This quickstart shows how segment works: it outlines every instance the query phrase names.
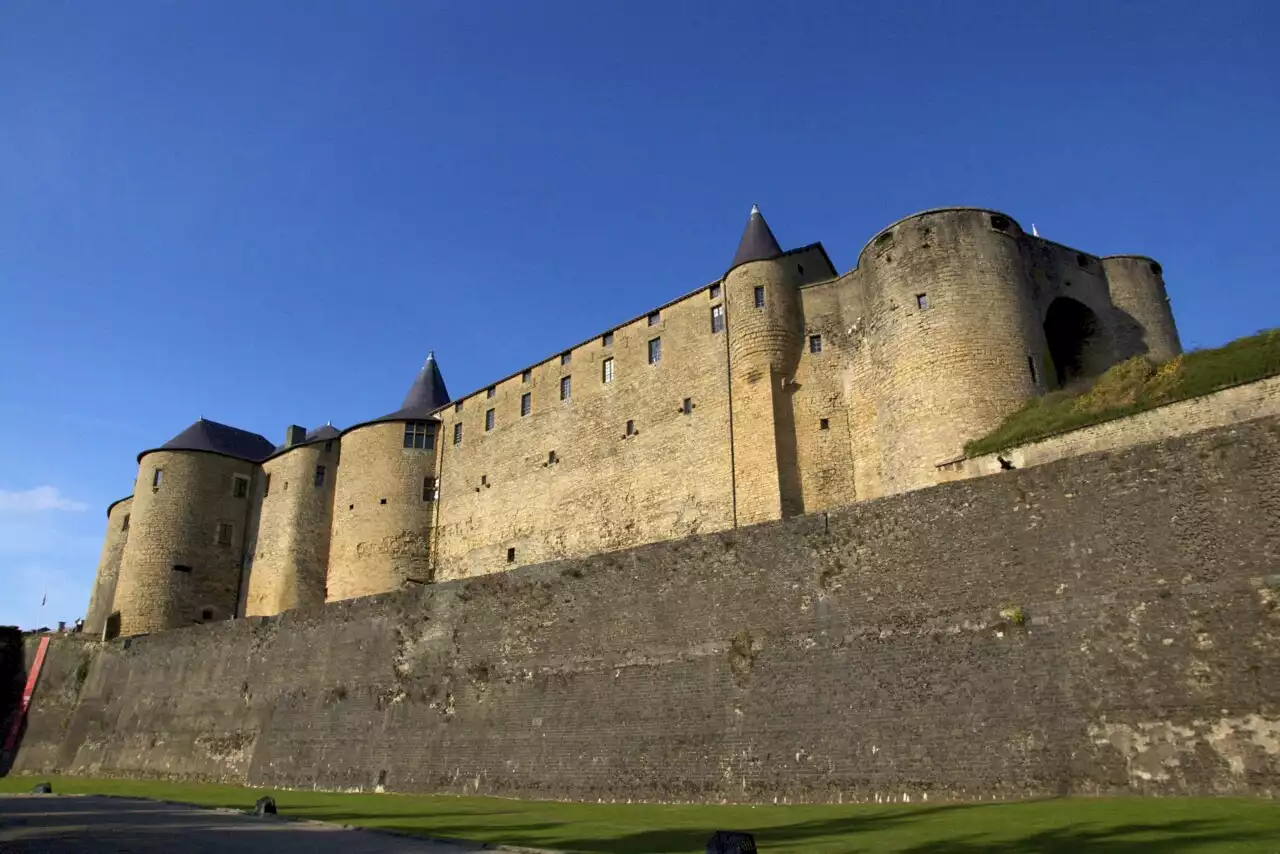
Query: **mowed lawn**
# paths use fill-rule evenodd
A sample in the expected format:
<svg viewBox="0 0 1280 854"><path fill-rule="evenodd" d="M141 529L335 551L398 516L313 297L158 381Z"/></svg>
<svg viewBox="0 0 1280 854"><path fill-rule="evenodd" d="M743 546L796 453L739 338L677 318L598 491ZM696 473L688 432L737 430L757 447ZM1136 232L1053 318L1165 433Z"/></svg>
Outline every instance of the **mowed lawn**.
<svg viewBox="0 0 1280 854"><path fill-rule="evenodd" d="M405 832L573 852L633 852L637 854L703 854L707 837L718 828L754 832L762 854L833 854L837 852L910 852L914 854L964 854L1026 852L1102 852L1106 854L1164 854L1168 852L1280 852L1280 805L1276 801L1202 798L1072 798L1000 803L943 803L893 806L859 805L798 806L586 804L471 797L356 794L254 789L214 785L25 776L0 778L0 793L27 792L36 782L51 781L56 794L107 794L162 799L207 806L249 808L260 795L273 794L283 815Z"/></svg>

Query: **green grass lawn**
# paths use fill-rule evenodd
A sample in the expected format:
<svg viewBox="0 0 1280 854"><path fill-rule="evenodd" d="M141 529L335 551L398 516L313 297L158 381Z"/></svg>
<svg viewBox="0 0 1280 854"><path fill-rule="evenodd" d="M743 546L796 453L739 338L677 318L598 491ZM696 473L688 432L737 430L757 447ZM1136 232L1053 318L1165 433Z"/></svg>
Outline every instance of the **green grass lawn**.
<svg viewBox="0 0 1280 854"><path fill-rule="evenodd" d="M638 854L702 853L708 836L717 828L753 831L763 854L834 854L838 852L910 852L914 854L1011 854L1015 852L1102 852L1106 854L1168 854L1172 852L1280 852L1280 803L1260 800L1196 798L1077 798L998 803L942 803L905 806L847 805L797 806L585 804L470 797L352 794L253 789L211 785L23 776L0 779L0 792L25 792L38 781L50 780L56 792L106 794L155 798L208 806L247 808L265 792L274 796L283 815L407 832L575 852L634 852Z"/></svg>

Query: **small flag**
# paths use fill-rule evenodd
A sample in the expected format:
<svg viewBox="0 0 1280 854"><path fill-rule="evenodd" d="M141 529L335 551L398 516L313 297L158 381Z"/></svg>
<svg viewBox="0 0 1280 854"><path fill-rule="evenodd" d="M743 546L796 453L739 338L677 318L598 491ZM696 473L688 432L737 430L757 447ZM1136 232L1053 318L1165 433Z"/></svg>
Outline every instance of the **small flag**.
<svg viewBox="0 0 1280 854"><path fill-rule="evenodd" d="M42 609L45 605L47 600L47 589L42 594L42 600L41 605Z"/></svg>
<svg viewBox="0 0 1280 854"><path fill-rule="evenodd" d="M1034 223L1032 223L1032 227L1033 235L1039 237L1038 232Z"/></svg>

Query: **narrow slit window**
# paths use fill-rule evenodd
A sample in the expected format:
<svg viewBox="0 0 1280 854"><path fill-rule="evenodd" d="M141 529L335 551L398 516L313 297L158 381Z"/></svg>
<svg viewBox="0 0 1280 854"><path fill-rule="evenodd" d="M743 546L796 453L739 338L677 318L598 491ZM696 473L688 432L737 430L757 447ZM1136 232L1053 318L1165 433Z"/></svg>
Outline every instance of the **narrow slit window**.
<svg viewBox="0 0 1280 854"><path fill-rule="evenodd" d="M656 364L660 362L662 354L660 338L653 338L648 343L648 364Z"/></svg>
<svg viewBox="0 0 1280 854"><path fill-rule="evenodd" d="M121 530L124 531L128 531L130 527L130 514L125 514L122 521Z"/></svg>
<svg viewBox="0 0 1280 854"><path fill-rule="evenodd" d="M688 415L691 414L693 407L693 403L691 398L685 398L682 403L681 410L682 414Z"/></svg>
<svg viewBox="0 0 1280 854"><path fill-rule="evenodd" d="M763 308L765 305L765 291L764 286L755 286L753 290L753 299L755 308Z"/></svg>
<svg viewBox="0 0 1280 854"><path fill-rule="evenodd" d="M635 435L636 431L634 423L634 420L627 420L625 430L625 436L630 436Z"/></svg>
<svg viewBox="0 0 1280 854"><path fill-rule="evenodd" d="M928 297L926 293L920 293L916 295L916 301L918 309L927 310L930 306Z"/></svg>
<svg viewBox="0 0 1280 854"><path fill-rule="evenodd" d="M514 547L509 547L507 550L507 563L514 563L516 558L516 551Z"/></svg>
<svg viewBox="0 0 1280 854"><path fill-rule="evenodd" d="M571 396L571 376L565 376L560 378L560 400L569 400Z"/></svg>
<svg viewBox="0 0 1280 854"><path fill-rule="evenodd" d="M152 486L153 490L158 490L161 485L163 478L163 471L160 467L153 470Z"/></svg>
<svg viewBox="0 0 1280 854"><path fill-rule="evenodd" d="M217 531L216 541L218 545L227 546L231 545L233 536L233 526L231 523L223 522L218 524Z"/></svg>
<svg viewBox="0 0 1280 854"><path fill-rule="evenodd" d="M422 496L422 500L426 502L433 501L435 497L436 485L436 481L434 477L427 476L423 478Z"/></svg>
<svg viewBox="0 0 1280 854"><path fill-rule="evenodd" d="M1027 358L1027 363L1031 379L1033 383L1038 383L1038 373L1034 357L1029 355Z"/></svg>
<svg viewBox="0 0 1280 854"><path fill-rule="evenodd" d="M462 443L463 427L462 423L454 423L453 432L453 445L459 445Z"/></svg>
<svg viewBox="0 0 1280 854"><path fill-rule="evenodd" d="M604 384L608 384L612 382L614 377L614 361L611 357L603 360L602 365L602 381Z"/></svg>
<svg viewBox="0 0 1280 854"><path fill-rule="evenodd" d="M820 334L814 334L809 336L809 352L812 354L817 354L822 352L822 338Z"/></svg>
<svg viewBox="0 0 1280 854"><path fill-rule="evenodd" d="M711 308L711 332L715 334L724 330L724 309L723 305L716 305Z"/></svg>
<svg viewBox="0 0 1280 854"><path fill-rule="evenodd" d="M266 473L264 477L264 490L263 494L264 498L268 496L270 492L271 482L271 477L272 477L270 473Z"/></svg>
<svg viewBox="0 0 1280 854"><path fill-rule="evenodd" d="M528 416L531 412L531 393L527 392L521 395L520 413L522 417Z"/></svg>
<svg viewBox="0 0 1280 854"><path fill-rule="evenodd" d="M487 487L488 483L487 474L481 474L481 485Z"/></svg>
<svg viewBox="0 0 1280 854"><path fill-rule="evenodd" d="M495 410L491 408L486 411L485 416L485 428L486 432L494 430L495 424Z"/></svg>
<svg viewBox="0 0 1280 854"><path fill-rule="evenodd" d="M548 464L554 464L559 461L555 450L551 450L548 454Z"/></svg>
<svg viewBox="0 0 1280 854"><path fill-rule="evenodd" d="M315 472L314 483L315 487L323 487L325 483L326 471L326 467L323 465L316 465Z"/></svg>

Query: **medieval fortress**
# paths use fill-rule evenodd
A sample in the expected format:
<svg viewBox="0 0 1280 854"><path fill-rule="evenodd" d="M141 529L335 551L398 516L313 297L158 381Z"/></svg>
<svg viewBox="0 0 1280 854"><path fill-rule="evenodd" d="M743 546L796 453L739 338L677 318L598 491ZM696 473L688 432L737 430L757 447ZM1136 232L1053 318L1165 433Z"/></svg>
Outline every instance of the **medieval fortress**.
<svg viewBox="0 0 1280 854"><path fill-rule="evenodd" d="M398 409L343 429L289 427L279 447L260 435L202 419L163 445L140 452L134 492L109 506L107 532L85 626L88 632L129 635L286 610L782 519L938 484L963 453L964 444L987 433L1027 400L1139 354L1167 360L1181 351L1158 263L1141 255L1098 257L1028 234L1008 215L973 207L920 212L890 225L866 243L853 270L839 275L819 242L784 252L755 208L727 272L709 284L462 397L450 398L435 357L429 357Z"/></svg>

